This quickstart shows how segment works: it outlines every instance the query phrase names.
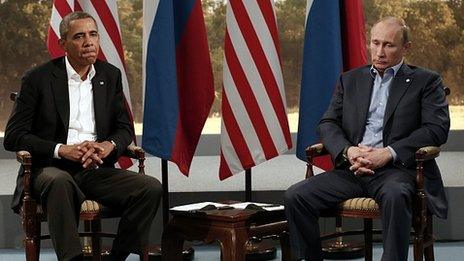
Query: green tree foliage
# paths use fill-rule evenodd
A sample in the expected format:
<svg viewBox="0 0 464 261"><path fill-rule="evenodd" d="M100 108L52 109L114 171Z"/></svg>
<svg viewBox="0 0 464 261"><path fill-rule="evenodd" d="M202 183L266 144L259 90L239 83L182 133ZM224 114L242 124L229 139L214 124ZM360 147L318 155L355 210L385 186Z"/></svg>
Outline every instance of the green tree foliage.
<svg viewBox="0 0 464 261"><path fill-rule="evenodd" d="M287 105L290 111L297 110L299 103L299 96L301 79L302 67L303 45L305 26L306 1L296 0L287 0L285 1L279 1L275 4L279 35L281 45L281 57L284 80L286 91Z"/></svg>
<svg viewBox="0 0 464 261"><path fill-rule="evenodd" d="M142 40L143 18L143 13L142 8L143 4L143 0L136 0L128 1L118 0L118 6L122 40L124 49L126 67L128 80L130 88L131 101L133 108L134 120L137 122L141 122L143 117L142 112L142 106L143 102L142 97L143 93L142 64Z"/></svg>
<svg viewBox="0 0 464 261"><path fill-rule="evenodd" d="M0 131L4 131L5 122L11 112L12 104L9 100L9 93L13 91L18 91L20 87L20 78L25 71L39 64L48 59L48 54L45 41L46 37L48 23L51 11L49 5L50 1L24 0L19 0L15 1L6 1L0 5L0 84Z"/></svg>
<svg viewBox="0 0 464 261"><path fill-rule="evenodd" d="M411 29L413 46L407 57L408 63L429 68L438 72L443 76L444 82L453 92L449 103L464 105L464 65L463 61L464 57L464 1L460 0L439 1L435 0L392 0L388 1L376 0L365 0L364 2L366 25L366 36L372 26L380 17L391 16L395 16L403 18Z"/></svg>
<svg viewBox="0 0 464 261"><path fill-rule="evenodd" d="M224 43L225 27L226 2L221 0L203 0L202 3L203 11L205 18L205 23L206 27L211 60L212 65L215 89L215 99L212 107L211 114L218 116L220 111L222 86L222 65L224 54L223 47Z"/></svg>

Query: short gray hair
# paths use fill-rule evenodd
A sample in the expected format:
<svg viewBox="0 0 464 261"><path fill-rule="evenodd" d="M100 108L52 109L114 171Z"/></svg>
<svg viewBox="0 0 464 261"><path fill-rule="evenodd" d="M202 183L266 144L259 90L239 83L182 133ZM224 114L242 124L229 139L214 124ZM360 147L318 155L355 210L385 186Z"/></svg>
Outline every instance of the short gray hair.
<svg viewBox="0 0 464 261"><path fill-rule="evenodd" d="M61 39L65 39L69 30L70 24L72 21L76 20L85 19L89 18L93 20L95 24L96 27L97 25L96 20L89 14L85 12L80 11L76 11L68 14L64 17L60 23L59 28L60 37Z"/></svg>
<svg viewBox="0 0 464 261"><path fill-rule="evenodd" d="M407 26L406 22L401 18L394 17L390 16L386 16L388 17L384 17L378 20L372 27L373 28L378 24L382 22L390 23L399 25L401 27L403 44L405 44L411 41L411 35L409 26Z"/></svg>

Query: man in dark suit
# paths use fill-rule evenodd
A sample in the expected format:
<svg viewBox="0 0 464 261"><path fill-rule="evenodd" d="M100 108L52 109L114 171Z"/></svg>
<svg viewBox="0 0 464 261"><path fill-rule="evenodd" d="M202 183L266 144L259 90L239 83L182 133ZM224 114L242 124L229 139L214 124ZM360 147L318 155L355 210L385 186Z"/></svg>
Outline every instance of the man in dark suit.
<svg viewBox="0 0 464 261"><path fill-rule="evenodd" d="M99 48L99 35L95 20L88 13L76 12L64 17L60 25L60 44L66 53L65 57L55 59L29 71L22 79L22 86L6 128L4 142L5 149L12 151L27 150L32 154L33 160L32 164L33 170L32 187L33 195L39 199L45 211L53 244L59 260L82 260L82 249L77 229L81 204L85 198L95 200L121 213L118 235L113 241L112 260L124 260L131 253L141 254L147 245L151 223L156 213L161 195L161 186L158 180L152 177L114 168L114 164L131 142L134 132L124 101L120 70L110 64L97 59ZM11 208L18 212L23 191L22 184L22 170L20 170Z"/></svg>
<svg viewBox="0 0 464 261"><path fill-rule="evenodd" d="M446 142L450 124L448 108L441 78L437 73L421 68L404 64L404 57L411 45L409 38L409 30L402 19L388 17L378 21L372 28L370 46L372 65L355 69L341 75L335 92L328 109L319 123L318 133L334 161L335 169L315 176L294 185L287 190L285 196L286 215L289 223L291 244L294 256L298 259L313 260L322 260L318 221L320 210L333 207L349 198L365 196L374 198L380 207L382 219L384 250L382 260L407 260L412 213L412 199L415 188L414 153L418 148L429 145L438 146ZM434 160L425 165L425 185L430 211L442 219L447 217L447 204L440 173Z"/></svg>

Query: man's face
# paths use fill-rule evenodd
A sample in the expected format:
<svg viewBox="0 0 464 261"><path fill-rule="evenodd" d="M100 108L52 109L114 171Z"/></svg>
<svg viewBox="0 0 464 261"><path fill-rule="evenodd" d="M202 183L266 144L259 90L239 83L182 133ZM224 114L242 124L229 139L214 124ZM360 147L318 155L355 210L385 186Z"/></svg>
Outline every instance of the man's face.
<svg viewBox="0 0 464 261"><path fill-rule="evenodd" d="M393 23L384 22L380 22L373 27L371 31L371 35L370 48L372 63L377 70L382 73L387 69L397 64L402 60L410 46L410 42L406 43L403 43L402 35L402 31L400 25Z"/></svg>
<svg viewBox="0 0 464 261"><path fill-rule="evenodd" d="M79 66L85 66L93 64L96 61L99 50L99 35L94 21L90 18L85 18L71 21L68 32L65 39L60 39L60 44L65 51L69 60L72 65Z"/></svg>

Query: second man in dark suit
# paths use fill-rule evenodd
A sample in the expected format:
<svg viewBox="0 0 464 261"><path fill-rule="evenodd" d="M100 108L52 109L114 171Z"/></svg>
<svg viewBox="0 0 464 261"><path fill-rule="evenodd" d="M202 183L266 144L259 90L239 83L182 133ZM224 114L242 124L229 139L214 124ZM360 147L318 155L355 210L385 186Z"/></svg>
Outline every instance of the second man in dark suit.
<svg viewBox="0 0 464 261"><path fill-rule="evenodd" d="M384 251L381 260L388 261L406 261L408 256L409 237L412 219L412 200L415 189L414 152L422 146L439 146L446 142L450 124L448 108L441 78L437 73L418 67L408 65L404 63L404 58L411 46L408 28L402 19L388 17L376 22L371 31L370 49L372 60L372 65L356 69L342 74L328 109L319 123L318 132L325 146L331 155L336 167L333 171L323 173L298 183L289 188L285 195L285 205L290 231L290 238L293 254L297 259L314 260L322 260L318 220L320 210L333 207L349 198L366 196L371 197L379 204L382 220ZM426 180L425 185L430 210L439 217L446 218L447 204L440 173L434 160L424 168Z"/></svg>

